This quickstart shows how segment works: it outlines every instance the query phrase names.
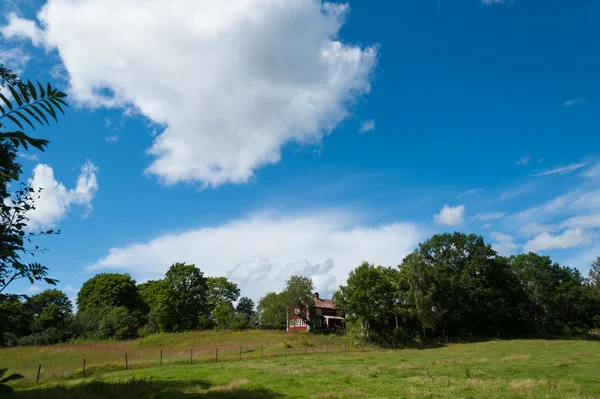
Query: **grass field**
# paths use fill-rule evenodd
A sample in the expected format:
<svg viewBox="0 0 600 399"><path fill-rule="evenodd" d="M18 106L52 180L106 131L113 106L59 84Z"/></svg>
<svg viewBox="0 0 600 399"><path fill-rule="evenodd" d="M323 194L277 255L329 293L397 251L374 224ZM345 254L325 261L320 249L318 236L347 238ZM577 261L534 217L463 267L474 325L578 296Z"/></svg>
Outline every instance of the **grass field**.
<svg viewBox="0 0 600 399"><path fill-rule="evenodd" d="M172 351L195 345L200 352L203 341L207 352L218 341L223 346L239 346L240 342L253 347L270 342L271 356L264 359L244 353L240 362L234 355L218 363L200 362L190 365L174 365L164 362L162 368L148 363L146 368L133 368L127 371L111 371L110 367L100 368L87 378L70 377L59 380L48 378L50 373L36 385L30 378L14 383L15 392L7 397L22 398L276 398L282 397L349 398L357 397L390 398L451 398L600 398L600 343L584 341L553 341L531 340L496 341L468 344L452 344L447 347L432 349L375 350L369 347L363 352L353 346L344 354L342 338L317 336L304 337L298 334L250 332L246 333L195 333L157 337L138 341L81 345L61 345L42 348L13 348L0 350L0 364L15 371L25 355L44 355L49 363L80 357L82 348L86 351L97 350L115 354L124 349L156 352L155 344L167 348L166 341L172 339L170 347ZM322 341L333 339L330 353L318 350ZM283 339L289 345L287 358L276 352L283 350ZM303 344L308 338L310 342L305 355Z"/></svg>

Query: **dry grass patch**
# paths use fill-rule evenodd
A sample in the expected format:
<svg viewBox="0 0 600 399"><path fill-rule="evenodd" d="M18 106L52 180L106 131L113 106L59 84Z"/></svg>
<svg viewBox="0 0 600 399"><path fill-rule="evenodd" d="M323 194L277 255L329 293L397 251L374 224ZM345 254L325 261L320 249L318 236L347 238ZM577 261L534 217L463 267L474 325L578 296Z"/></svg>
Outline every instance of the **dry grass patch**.
<svg viewBox="0 0 600 399"><path fill-rule="evenodd" d="M504 380L500 379L488 379L474 378L470 378L465 381L465 386L482 389L494 389L504 384Z"/></svg>
<svg viewBox="0 0 600 399"><path fill-rule="evenodd" d="M503 361L525 361L530 359L530 356L528 355L511 355L513 356L508 356L501 359Z"/></svg>
<svg viewBox="0 0 600 399"><path fill-rule="evenodd" d="M514 380L510 382L510 384L511 388L519 390L530 390L535 389L540 382L541 381L537 381L530 379L521 379L517 380Z"/></svg>
<svg viewBox="0 0 600 399"><path fill-rule="evenodd" d="M570 366L575 364L575 362L573 360L569 359L562 359L555 362L554 365L558 367L565 367Z"/></svg>
<svg viewBox="0 0 600 399"><path fill-rule="evenodd" d="M477 364L481 363L485 363L489 361L489 359L485 358L463 358L461 359L446 359L435 362L434 364L439 365L447 366L456 365Z"/></svg>
<svg viewBox="0 0 600 399"><path fill-rule="evenodd" d="M329 392L316 394L312 395L313 398L324 399L335 399L350 398L371 397L368 393L363 390L354 388L348 388L341 392L337 391L338 392Z"/></svg>
<svg viewBox="0 0 600 399"><path fill-rule="evenodd" d="M212 387L208 389L208 392L231 392L235 391L248 384L250 382L246 379L243 378L241 379L234 380L229 383L225 385L217 386Z"/></svg>

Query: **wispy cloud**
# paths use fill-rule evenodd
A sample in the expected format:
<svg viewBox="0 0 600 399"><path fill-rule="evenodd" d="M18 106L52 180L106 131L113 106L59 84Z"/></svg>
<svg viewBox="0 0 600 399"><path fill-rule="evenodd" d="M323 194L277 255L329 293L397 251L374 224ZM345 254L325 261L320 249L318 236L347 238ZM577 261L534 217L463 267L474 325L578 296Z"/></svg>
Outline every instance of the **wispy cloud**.
<svg viewBox="0 0 600 399"><path fill-rule="evenodd" d="M366 132L374 131L376 126L375 122L373 119L369 119L361 122L358 133L361 134L368 133Z"/></svg>
<svg viewBox="0 0 600 399"><path fill-rule="evenodd" d="M564 221L560 223L560 227L567 228L593 228L600 227L600 214L594 214L590 215L580 216L573 217Z"/></svg>
<svg viewBox="0 0 600 399"><path fill-rule="evenodd" d="M534 188L534 184L532 183L527 183L520 186L504 191L501 196L501 200L507 200L516 198L528 193Z"/></svg>
<svg viewBox="0 0 600 399"><path fill-rule="evenodd" d="M42 289L37 285L32 285L28 287L27 290L28 293L33 293L38 292Z"/></svg>
<svg viewBox="0 0 600 399"><path fill-rule="evenodd" d="M496 232L490 233L490 237L495 241L492 246L500 255L505 256L509 256L515 254L520 246L519 244L514 243L514 237L510 235L502 233Z"/></svg>
<svg viewBox="0 0 600 399"><path fill-rule="evenodd" d="M535 176L544 176L556 174L566 174L574 171L584 167L588 164L586 163L576 163L578 164L573 164L555 168L539 173L532 175Z"/></svg>
<svg viewBox="0 0 600 399"><path fill-rule="evenodd" d="M546 251L556 249L566 249L576 247L591 245L591 239L590 234L585 232L581 229L570 229L559 235L552 235L548 233L542 233L526 243L523 248L525 252L533 252Z"/></svg>
<svg viewBox="0 0 600 399"><path fill-rule="evenodd" d="M39 161L39 155L37 154L33 154L19 153L18 156L30 161Z"/></svg>
<svg viewBox="0 0 600 399"><path fill-rule="evenodd" d="M486 192L484 188L474 188L472 189L467 190L457 197L459 199L465 196L474 195L482 192Z"/></svg>
<svg viewBox="0 0 600 399"><path fill-rule="evenodd" d="M483 4L488 5L501 4L511 2L515 0L481 0Z"/></svg>
<svg viewBox="0 0 600 399"><path fill-rule="evenodd" d="M105 137L106 142L113 143L118 141L119 140L119 136L117 135L113 135Z"/></svg>
<svg viewBox="0 0 600 399"><path fill-rule="evenodd" d="M507 212L497 212L493 213L481 213L474 216L473 219L481 221L486 221L497 220L502 218L506 216Z"/></svg>
<svg viewBox="0 0 600 399"><path fill-rule="evenodd" d="M568 107L571 106L578 104L585 104L586 100L582 98L578 98L580 99L572 99L565 102L564 105Z"/></svg>
<svg viewBox="0 0 600 399"><path fill-rule="evenodd" d="M599 177L600 175L600 162L599 162L587 169L582 173L582 176L589 178Z"/></svg>
<svg viewBox="0 0 600 399"><path fill-rule="evenodd" d="M528 154L519 160L514 163L517 165L527 165L531 160L531 155Z"/></svg>

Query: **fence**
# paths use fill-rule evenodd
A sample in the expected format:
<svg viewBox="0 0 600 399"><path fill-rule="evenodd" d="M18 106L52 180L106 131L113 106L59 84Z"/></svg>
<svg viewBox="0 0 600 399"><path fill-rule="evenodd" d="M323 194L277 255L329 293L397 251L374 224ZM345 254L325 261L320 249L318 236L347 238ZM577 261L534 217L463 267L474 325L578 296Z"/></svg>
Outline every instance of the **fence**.
<svg viewBox="0 0 600 399"><path fill-rule="evenodd" d="M542 338L520 333L516 334L476 336L472 334L448 334L443 337L409 341L399 340L380 346L354 343L348 340L341 342L331 342L319 345L282 343L266 345L248 345L220 344L212 347L167 349L147 348L130 348L103 350L101 345L82 346L76 350L63 348L71 353L67 360L54 358L51 353L45 353L42 359L29 359L21 363L17 370L11 369L11 372L17 372L25 376L25 381L45 382L71 378L86 377L102 372L181 365L202 364L283 358L291 360L299 356L324 356L338 354L356 354L405 349L426 349L444 346L448 344L480 342L496 339L521 339ZM560 337L564 339L595 339L583 334L582 336ZM545 339L555 339L559 337L543 337ZM108 349L110 344L105 344Z"/></svg>

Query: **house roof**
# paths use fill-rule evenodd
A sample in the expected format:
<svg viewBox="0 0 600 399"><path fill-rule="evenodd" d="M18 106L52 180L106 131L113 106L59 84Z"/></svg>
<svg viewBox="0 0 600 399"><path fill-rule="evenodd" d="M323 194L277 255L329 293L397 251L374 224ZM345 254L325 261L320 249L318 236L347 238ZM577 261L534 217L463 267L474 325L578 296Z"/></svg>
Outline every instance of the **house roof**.
<svg viewBox="0 0 600 399"><path fill-rule="evenodd" d="M332 309L336 309L334 302L330 299L326 299L314 298L315 307L322 308Z"/></svg>

